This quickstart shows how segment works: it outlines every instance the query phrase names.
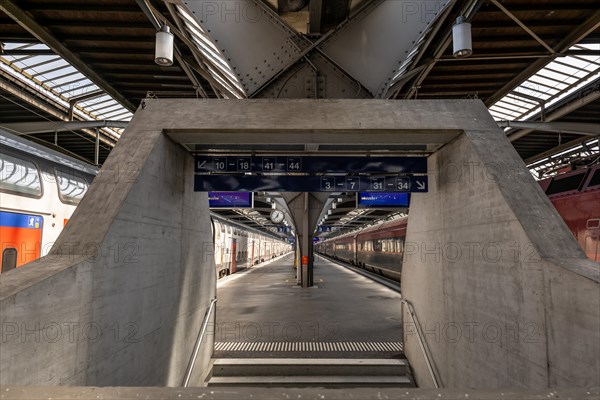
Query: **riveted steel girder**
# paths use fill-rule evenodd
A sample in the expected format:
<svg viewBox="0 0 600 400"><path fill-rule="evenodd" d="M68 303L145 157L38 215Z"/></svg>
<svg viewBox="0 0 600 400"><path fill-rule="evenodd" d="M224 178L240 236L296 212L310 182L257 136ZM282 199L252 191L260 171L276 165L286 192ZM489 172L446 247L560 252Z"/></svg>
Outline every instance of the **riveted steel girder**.
<svg viewBox="0 0 600 400"><path fill-rule="evenodd" d="M403 73L400 69L404 60L410 57L422 41L432 23L441 15L450 0L427 0L418 2L399 0L377 0L370 3L335 29L314 42L301 35L288 25L273 11L258 0L230 0L218 2L206 0L186 0L183 4L214 39L250 97L348 98L385 97L391 84Z"/></svg>

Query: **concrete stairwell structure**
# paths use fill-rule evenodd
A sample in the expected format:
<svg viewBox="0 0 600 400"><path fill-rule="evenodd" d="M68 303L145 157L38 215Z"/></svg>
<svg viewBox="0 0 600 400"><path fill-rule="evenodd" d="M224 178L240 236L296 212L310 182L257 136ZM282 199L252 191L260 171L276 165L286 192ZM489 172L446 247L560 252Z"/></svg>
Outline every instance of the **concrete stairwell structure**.
<svg viewBox="0 0 600 400"><path fill-rule="evenodd" d="M478 129L469 129L430 157L428 168L434 175L430 180L429 193L412 194L402 278L402 294L413 306L442 385L449 388L523 388L600 387L600 264L588 260L571 233L502 131L483 107L474 103L470 110L466 110L479 124ZM417 330L404 307L405 348L419 387L433 387L432 379L418 342Z"/></svg>
<svg viewBox="0 0 600 400"><path fill-rule="evenodd" d="M206 193L193 193L193 156L163 135L160 125L153 130L138 127L145 117L136 115L111 154L48 256L0 277L0 314L3 340L0 344L0 385L180 386L206 310L215 294L216 284L211 227ZM210 338L202 346L190 384L201 382L212 352L213 343Z"/></svg>

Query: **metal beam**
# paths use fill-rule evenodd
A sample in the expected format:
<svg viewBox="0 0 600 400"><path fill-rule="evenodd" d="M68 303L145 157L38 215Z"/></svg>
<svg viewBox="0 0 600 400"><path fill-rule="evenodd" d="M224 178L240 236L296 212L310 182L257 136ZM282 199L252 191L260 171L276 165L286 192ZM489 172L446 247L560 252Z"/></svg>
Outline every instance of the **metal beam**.
<svg viewBox="0 0 600 400"><path fill-rule="evenodd" d="M575 100L568 104L547 115L546 114L545 122L551 122L556 120L600 98L600 91L596 91L591 92L580 99ZM508 135L510 141L512 142L531 133L535 129L526 129L521 131L515 132Z"/></svg>
<svg viewBox="0 0 600 400"><path fill-rule="evenodd" d="M50 103L46 103L35 96L25 88L21 88L0 78L0 90L4 91L37 110L31 110L25 107L24 108L32 113L36 113L36 111L46 113L59 120L63 120L67 117L60 109L52 107ZM102 143L110 146L114 146L115 142L113 138L105 136L101 138ZM95 137L95 131L87 129L82 129L82 131L92 137ZM47 121L49 122L62 124L68 121ZM4 74L0 71L0 77Z"/></svg>
<svg viewBox="0 0 600 400"><path fill-rule="evenodd" d="M0 79L0 89L8 93L29 105L36 108L38 110L51 115L59 119L64 119L65 115L55 108L41 101L37 98L31 93L25 89L21 88L14 84L10 82ZM0 71L0 76L4 76L4 72ZM8 79L10 76L7 76Z"/></svg>
<svg viewBox="0 0 600 400"><path fill-rule="evenodd" d="M251 20L230 18L223 19L211 3L202 7L207 0L185 3L195 14L199 24L210 31L234 69L250 97L261 95L269 96L268 89L272 88L277 96L292 77L301 77L302 81L311 80L308 73L293 71L299 61L310 61L317 66L317 76L308 85L314 85L316 81L321 80L318 84L324 91L322 96L327 97L326 91L338 89L335 85L344 86L337 96L356 97L356 92L364 92L368 87L371 95L382 92L389 82L389 76L398 66L398 58L405 58L426 27L445 5L439 0L428 0L414 7L391 0L377 0L370 2L336 28L314 42L290 29L280 17L265 7L261 1L229 1L226 10L244 9L248 6L255 7L262 17ZM302 82L298 97L304 97L308 94L317 95L304 87ZM260 52L256 53L256 48L246 46L249 41L262 43ZM334 80L336 74L345 76L353 85ZM287 72L292 74L281 83L277 79ZM380 38L367 42L362 39L367 31L369 37ZM327 65L312 57L318 55L327 61ZM361 55L361 63L356 64L356 55ZM299 84L292 81L291 86ZM393 41L383 40L387 37Z"/></svg>
<svg viewBox="0 0 600 400"><path fill-rule="evenodd" d="M129 122L121 121L99 120L101 121L47 121L33 122L5 123L0 123L0 126L16 131L21 135L55 132L60 132L86 129L101 128L105 127L120 128L125 129Z"/></svg>
<svg viewBox="0 0 600 400"><path fill-rule="evenodd" d="M31 56L42 56L55 55L56 53L49 49L14 49L6 50L3 51L3 55L12 56L20 56L24 55Z"/></svg>
<svg viewBox="0 0 600 400"><path fill-rule="evenodd" d="M68 62L104 90L125 107L134 112L136 107L98 74L45 28L36 21L27 13L20 8L11 0L2 0L0 3L0 10L9 16L25 29L38 39L47 45Z"/></svg>
<svg viewBox="0 0 600 400"><path fill-rule="evenodd" d="M531 36L551 53L554 54L555 50L544 41L528 27L513 14L496 0L489 0L494 4L504 13L515 22Z"/></svg>
<svg viewBox="0 0 600 400"><path fill-rule="evenodd" d="M79 96L71 97L69 100L69 102L77 103L86 100L90 100L90 99L99 97L105 94L106 93L102 90L99 90L84 94L83 94Z"/></svg>
<svg viewBox="0 0 600 400"><path fill-rule="evenodd" d="M543 122L521 121L498 121L499 127L504 128L508 127L529 129L537 131L564 133L592 136L600 135L600 124L575 122Z"/></svg>
<svg viewBox="0 0 600 400"><path fill-rule="evenodd" d="M411 56L411 52L423 37L429 26L445 15L447 3L442 1L429 0L416 3L385 0L372 9L366 11L358 19L355 15L351 23L346 23L320 47L327 55L350 75L362 83L374 97L384 97L388 92L392 77L397 73L398 69L407 58Z"/></svg>
<svg viewBox="0 0 600 400"><path fill-rule="evenodd" d="M525 163L530 169L538 167L543 163L554 161L561 158L570 156L573 153L568 153L555 158L554 158L556 154L564 152L576 146L581 145L594 145L594 139L590 139L589 137L581 137L574 140L563 144L537 155L524 160ZM596 145L600 143L600 139L596 139ZM574 152L580 152L584 150L581 149ZM544 159L549 158L549 161Z"/></svg>
<svg viewBox="0 0 600 400"><path fill-rule="evenodd" d="M482 54L472 57L467 58L469 59L450 57L441 57L436 60L438 62L464 62L465 60L470 61L479 61L500 60L533 59L548 59L557 57L566 56L565 54L559 54L557 53L553 54L534 52L529 53L514 53Z"/></svg>
<svg viewBox="0 0 600 400"><path fill-rule="evenodd" d="M490 107L508 93L528 79L551 61L553 58L544 58L536 61L531 64L523 71L488 98L485 102L486 107ZM557 53L564 53L573 45L577 43L600 27L600 9L590 16L587 21L582 24L578 28L568 35L557 45L555 49Z"/></svg>

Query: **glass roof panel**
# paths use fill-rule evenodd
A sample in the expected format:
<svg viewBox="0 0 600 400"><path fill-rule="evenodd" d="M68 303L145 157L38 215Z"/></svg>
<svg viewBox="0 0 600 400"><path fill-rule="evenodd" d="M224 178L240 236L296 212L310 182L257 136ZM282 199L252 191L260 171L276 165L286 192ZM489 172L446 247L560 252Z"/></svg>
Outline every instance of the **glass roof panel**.
<svg viewBox="0 0 600 400"><path fill-rule="evenodd" d="M22 84L34 89L39 96L61 106L66 111L70 108L69 100L102 91L99 87L65 60L55 54L51 53L51 49L46 45L38 43L13 43L5 43L5 54L0 54L0 68ZM76 103L73 112L75 119L86 120L100 120L105 118L105 114L110 115L120 115L120 120L129 121L133 114L109 95L105 93L104 94ZM11 56L9 50L41 50L43 54ZM117 140L123 130L114 128L101 128L102 132ZM110 105L112 109L106 109L103 114L94 112L94 108L102 108L102 105Z"/></svg>
<svg viewBox="0 0 600 400"><path fill-rule="evenodd" d="M94 106L103 102L107 101L112 100L112 97L106 94L104 94L104 95L96 97L86 101L79 103L80 105L90 109Z"/></svg>
<svg viewBox="0 0 600 400"><path fill-rule="evenodd" d="M581 56L569 55L552 61L500 100L490 107L490 111L496 120L506 119L507 115L516 120L526 120L540 111L540 104L533 99L540 99L547 107L561 100L600 75L600 56ZM590 43L572 46L570 50L600 50L600 43ZM520 92L524 95L519 96Z"/></svg>

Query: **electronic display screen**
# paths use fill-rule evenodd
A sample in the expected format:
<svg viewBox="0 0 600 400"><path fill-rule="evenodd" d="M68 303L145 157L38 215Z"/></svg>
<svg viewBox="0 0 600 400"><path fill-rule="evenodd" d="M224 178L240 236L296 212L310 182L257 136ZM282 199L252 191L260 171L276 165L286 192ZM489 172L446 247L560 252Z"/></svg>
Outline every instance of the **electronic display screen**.
<svg viewBox="0 0 600 400"><path fill-rule="evenodd" d="M253 208L253 192L208 192L209 204L210 208L224 209L243 208Z"/></svg>
<svg viewBox="0 0 600 400"><path fill-rule="evenodd" d="M359 192L357 195L357 208L404 208L409 207L410 201L410 193L404 192Z"/></svg>

